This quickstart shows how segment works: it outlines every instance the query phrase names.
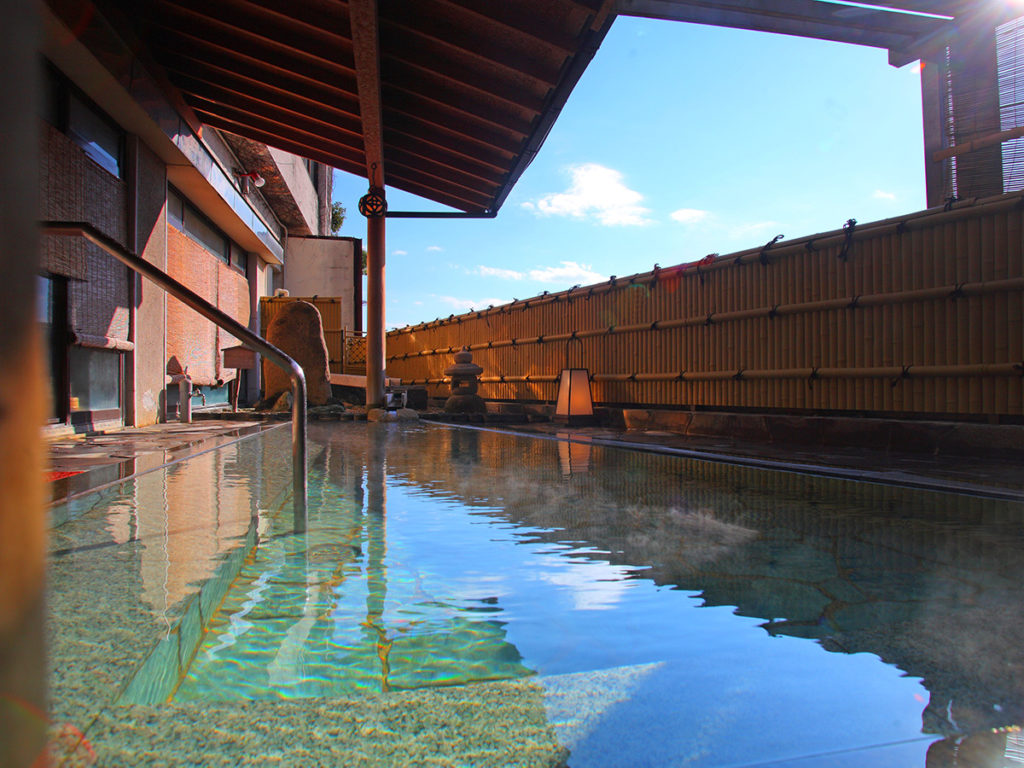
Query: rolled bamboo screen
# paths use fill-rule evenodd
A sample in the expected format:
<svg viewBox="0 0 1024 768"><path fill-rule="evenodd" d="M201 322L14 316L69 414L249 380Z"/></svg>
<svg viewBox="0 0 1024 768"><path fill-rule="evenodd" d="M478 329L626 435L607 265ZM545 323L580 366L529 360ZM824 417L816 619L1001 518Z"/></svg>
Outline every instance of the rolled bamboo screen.
<svg viewBox="0 0 1024 768"><path fill-rule="evenodd" d="M1024 195L1014 193L868 224L847 223L844 229L722 256L715 254L697 262L652 271L392 331L387 336L387 372L409 383L426 384L432 395L447 394L443 372L457 349L466 344L483 370L481 395L493 400L554 401L558 372L569 364L590 369L595 403L629 405L964 415L1021 415L1024 411Z"/></svg>

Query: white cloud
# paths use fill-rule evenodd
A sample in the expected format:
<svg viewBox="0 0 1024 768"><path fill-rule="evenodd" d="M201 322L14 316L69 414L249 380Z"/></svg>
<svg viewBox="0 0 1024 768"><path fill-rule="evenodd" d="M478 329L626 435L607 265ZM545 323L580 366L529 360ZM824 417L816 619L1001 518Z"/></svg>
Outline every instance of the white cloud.
<svg viewBox="0 0 1024 768"><path fill-rule="evenodd" d="M425 249L429 252L439 252L443 251L443 248L439 246L435 245L431 245Z"/></svg>
<svg viewBox="0 0 1024 768"><path fill-rule="evenodd" d="M473 272L482 276L514 281L529 280L542 283L561 283L566 285L595 283L607 280L607 276L594 271L590 264L582 264L572 261L562 261L558 266L540 267L524 272L514 270L484 266L479 267Z"/></svg>
<svg viewBox="0 0 1024 768"><path fill-rule="evenodd" d="M507 303L511 300L507 299L495 298L486 298L475 300L460 298L456 297L435 295L434 297L440 302L449 306L457 312L467 312L473 310L481 310L491 306L496 306Z"/></svg>
<svg viewBox="0 0 1024 768"><path fill-rule="evenodd" d="M644 195L627 187L620 172L593 162L568 167L571 178L570 188L565 192L548 194L533 202L522 203L522 207L539 215L568 216L579 219L592 219L605 226L643 226L653 222L646 217L650 210L640 205Z"/></svg>
<svg viewBox="0 0 1024 768"><path fill-rule="evenodd" d="M704 210L687 208L682 208L670 213L670 218L677 222L687 225L696 224L707 219L710 215L708 211Z"/></svg>
<svg viewBox="0 0 1024 768"><path fill-rule="evenodd" d="M563 283L568 285L579 284L588 284L608 280L607 276L603 275L592 270L591 265L582 265L572 261L564 261L558 266L529 270L529 279L543 283Z"/></svg>
<svg viewBox="0 0 1024 768"><path fill-rule="evenodd" d="M872 196L875 199L894 201L896 200L896 195L893 193L881 190L875 190Z"/></svg>
<svg viewBox="0 0 1024 768"><path fill-rule="evenodd" d="M404 250L394 250L391 255L401 256L408 255L408 252Z"/></svg>
<svg viewBox="0 0 1024 768"><path fill-rule="evenodd" d="M622 600L628 588L630 568L598 561L594 562L560 564L561 567L544 569L538 575L539 580L563 588L559 591L570 597L576 610L605 610L615 608Z"/></svg>
<svg viewBox="0 0 1024 768"><path fill-rule="evenodd" d="M493 277L508 280L523 280L526 276L524 273L513 270L499 268L495 268L481 265L477 270L477 274L486 277Z"/></svg>
<svg viewBox="0 0 1024 768"><path fill-rule="evenodd" d="M776 222L772 221L764 221L760 222L753 222L733 227L730 233L734 239L749 237L765 233L771 230L775 230L780 225Z"/></svg>

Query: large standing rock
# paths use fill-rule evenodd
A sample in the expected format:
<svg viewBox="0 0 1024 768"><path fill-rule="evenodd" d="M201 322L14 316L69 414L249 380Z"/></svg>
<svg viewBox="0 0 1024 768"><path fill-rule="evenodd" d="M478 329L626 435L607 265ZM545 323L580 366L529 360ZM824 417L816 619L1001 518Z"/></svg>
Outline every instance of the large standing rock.
<svg viewBox="0 0 1024 768"><path fill-rule="evenodd" d="M313 405L325 405L331 397L329 377L328 354L323 332L321 315L314 305L303 301L293 301L281 307L267 329L267 340L297 361L305 373L308 402ZM291 389L291 381L286 372L268 360L263 360L264 400L269 400Z"/></svg>

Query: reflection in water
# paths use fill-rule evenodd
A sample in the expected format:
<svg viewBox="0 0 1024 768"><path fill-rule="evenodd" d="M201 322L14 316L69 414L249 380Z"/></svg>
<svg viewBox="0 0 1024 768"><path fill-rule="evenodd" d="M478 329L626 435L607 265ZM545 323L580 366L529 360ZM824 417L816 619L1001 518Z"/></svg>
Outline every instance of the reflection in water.
<svg viewBox="0 0 1024 768"><path fill-rule="evenodd" d="M60 523L51 531L48 602L51 713L54 720L71 722L85 732L95 715L95 708L115 700L146 658L181 617L183 607L198 594L200 584L221 568L226 555L239 549L252 520L264 527L282 500L281 494L291 470L287 434L247 439L166 468L137 476L123 484L69 501L54 509L53 518Z"/></svg>
<svg viewBox="0 0 1024 768"><path fill-rule="evenodd" d="M591 460L591 446L589 437L574 436L566 432L558 432L557 436L559 440L557 444L560 466L563 477L589 472Z"/></svg>
<svg viewBox="0 0 1024 768"><path fill-rule="evenodd" d="M1023 509L1018 504L747 468L474 430L354 424L310 427L310 438L322 447L310 469L310 530L298 538L265 522L259 547L233 584L176 696L180 699L331 696L343 691L386 691L538 674L554 702L549 714L573 749L573 765L630 765L628 742L641 741L653 764L717 764L822 753L874 743L920 739L922 733L948 737L917 754L930 768L1008 763L1021 741L1012 727L1024 720L1024 622L1018 597L1024 571ZM237 499L185 495L230 470L198 463L190 482L167 473L167 485L145 502L110 507L110 535L119 540L147 530L140 566L146 600L157 609L175 602L197 576L193 558L209 564L248 518L258 492L244 491L247 466L232 487ZM221 532L202 541L170 535L196 519L189 505L221 515L204 523Z"/></svg>
<svg viewBox="0 0 1024 768"><path fill-rule="evenodd" d="M923 713L925 733L959 734L1024 722L1024 619L1017 600L1024 573L1021 506L1008 502L760 470L587 445L591 471L566 473L567 444L452 428L439 437L386 431L386 455L373 448L392 480L441 500L454 500L518 527L517 542L572 547L570 567L538 578L577 586L577 606L614 605L618 588L587 587L584 563L605 562L606 586L637 578L699 594L704 606L734 606L736 615L757 618L769 635L811 639L828 651L872 654L922 680L931 694ZM339 450L358 451L359 435L342 430L325 436Z"/></svg>
<svg viewBox="0 0 1024 768"><path fill-rule="evenodd" d="M254 698L329 696L364 690L387 691L521 677L532 673L522 665L518 651L506 641L501 623L485 619L491 607L468 605L446 593L400 543L389 548L387 468L388 432L372 429L363 432L358 449L328 443L311 469L309 527L304 535L275 534L262 540L256 556L243 569L210 626L207 637L176 694L176 699L249 697ZM472 466L476 453L476 434L451 445L460 465Z"/></svg>
<svg viewBox="0 0 1024 768"><path fill-rule="evenodd" d="M965 737L951 738L935 742L928 748L925 768L1013 768L1017 766L1024 766L1024 741L1019 728L1009 728L973 734Z"/></svg>

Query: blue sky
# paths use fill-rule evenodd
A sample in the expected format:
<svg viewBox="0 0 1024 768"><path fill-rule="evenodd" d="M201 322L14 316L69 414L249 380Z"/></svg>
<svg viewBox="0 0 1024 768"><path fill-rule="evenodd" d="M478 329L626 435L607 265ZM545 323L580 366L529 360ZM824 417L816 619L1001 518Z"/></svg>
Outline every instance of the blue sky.
<svg viewBox="0 0 1024 768"><path fill-rule="evenodd" d="M800 38L620 16L571 97L536 158L493 220L387 220L386 324L389 329L600 280L696 260L714 251L724 254L761 245L781 233L789 239L840 228L850 217L866 222L922 209L925 201L919 70L916 65L892 69L883 50ZM339 234L365 238L365 221L356 211L357 199L366 192L366 179L337 171L334 196L350 213ZM389 207L395 210L446 210L440 205L388 188Z"/></svg>

